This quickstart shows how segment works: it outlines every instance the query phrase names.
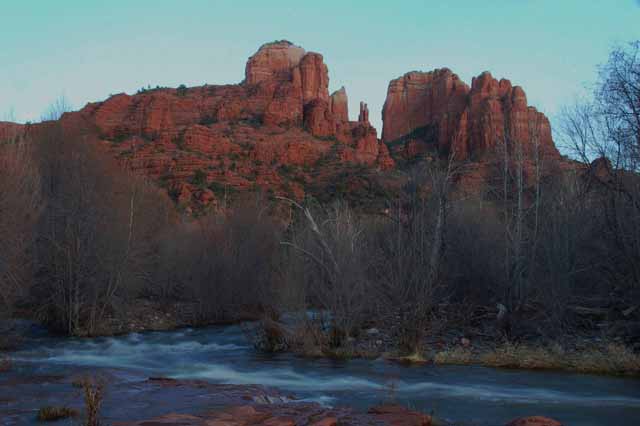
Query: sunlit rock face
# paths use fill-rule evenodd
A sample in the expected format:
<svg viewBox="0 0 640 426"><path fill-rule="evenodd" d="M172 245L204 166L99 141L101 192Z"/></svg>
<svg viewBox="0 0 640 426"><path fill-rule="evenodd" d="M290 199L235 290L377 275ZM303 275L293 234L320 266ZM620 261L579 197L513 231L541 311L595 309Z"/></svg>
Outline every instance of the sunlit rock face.
<svg viewBox="0 0 640 426"><path fill-rule="evenodd" d="M363 165L377 171L393 168L395 164L388 151L369 122L366 104L362 105L359 121L349 121L347 92L345 87L329 95L329 72L322 55L304 50L286 40L264 44L247 61L244 80L239 84L218 86L208 85L190 88L159 88L141 91L134 95L118 94L102 102L91 103L78 112L66 114L61 121L69 128L74 128L103 144L130 168L156 179L173 194L177 202L202 207L218 203L224 187L235 191L260 188L296 198L304 197L307 184L332 176L354 165Z"/></svg>
<svg viewBox="0 0 640 426"><path fill-rule="evenodd" d="M24 132L24 126L16 123L8 122L4 122L0 121L0 142L15 140L17 138L21 137Z"/></svg>
<svg viewBox="0 0 640 426"><path fill-rule="evenodd" d="M306 51L286 40L262 45L246 62L244 79L238 84L139 90L137 94L117 94L103 101L88 104L78 112L64 114L60 121L65 131L78 133L88 141L98 143L130 169L150 177L169 192L177 203L194 208L215 207L231 192L260 189L276 194L299 199L308 194L311 187L335 186L336 180L354 176L353 166L382 176L396 188L399 174L380 174L417 157L452 154L458 160L474 160L478 166L472 174L480 187L488 172L483 155L506 147L512 157L518 153L558 157L547 118L528 104L525 91L506 80L497 80L486 72L475 78L469 86L447 67L428 72L411 72L390 82L383 110L382 139L371 124L369 106L362 101L355 121L349 119L348 96L345 87L329 94L329 71L322 54ZM50 125L19 126L12 123L0 123L0 138L27 133Z"/></svg>
<svg viewBox="0 0 640 426"><path fill-rule="evenodd" d="M448 68L426 72L411 72L390 82L383 110L383 127L382 138L384 142L391 143L403 140L405 149L416 150L416 145L429 145L444 152L453 152L458 159L468 159L494 149L505 142L512 153L518 145L527 154L535 151L557 157L558 153L552 140L550 124L546 116L527 104L525 92L520 86L512 86L509 80L503 79L498 81L487 71L474 78L470 87Z"/></svg>

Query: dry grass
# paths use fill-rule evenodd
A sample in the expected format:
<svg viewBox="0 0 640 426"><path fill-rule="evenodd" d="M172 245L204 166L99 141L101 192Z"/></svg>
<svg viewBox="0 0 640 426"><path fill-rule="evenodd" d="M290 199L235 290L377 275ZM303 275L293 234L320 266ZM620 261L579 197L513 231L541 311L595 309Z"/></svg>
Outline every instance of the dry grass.
<svg viewBox="0 0 640 426"><path fill-rule="evenodd" d="M294 352L300 356L312 358L324 357L323 348L327 346L327 338L320 325L314 321L303 321L296 325L289 337L290 345Z"/></svg>
<svg viewBox="0 0 640 426"><path fill-rule="evenodd" d="M77 410L67 407L61 407L47 406L42 408L38 411L37 418L38 421L51 422L72 417L76 417L79 414Z"/></svg>
<svg viewBox="0 0 640 426"><path fill-rule="evenodd" d="M434 363L444 365L465 365L472 364L474 361L473 353L469 349L460 347L455 347L443 351L437 352L434 356Z"/></svg>
<svg viewBox="0 0 640 426"><path fill-rule="evenodd" d="M640 375L640 354L636 354L627 347L617 344L610 344L603 350L592 350L581 353L572 361L573 369L578 372L600 374L629 375Z"/></svg>
<svg viewBox="0 0 640 426"><path fill-rule="evenodd" d="M260 351L271 353L282 352L288 350L290 345L290 334L284 325L269 318L264 318L255 326L243 325L243 331L247 339L253 344L254 348Z"/></svg>
<svg viewBox="0 0 640 426"><path fill-rule="evenodd" d="M372 348L360 347L353 341L344 338L339 346L332 346L331 332L323 329L321 322L308 320L300 322L288 333L287 338L288 346L296 355L307 358L329 358L339 360L345 360L357 358L374 359L380 355L380 352Z"/></svg>
<svg viewBox="0 0 640 426"><path fill-rule="evenodd" d="M480 356L480 360L483 365L500 368L542 369L564 369L565 359L564 352L559 352L541 347L532 347L508 343Z"/></svg>
<svg viewBox="0 0 640 426"><path fill-rule="evenodd" d="M558 344L548 347L534 347L508 343L486 352L475 354L469 349L457 347L436 353L434 359L435 364L463 365L476 364L498 368L545 370L562 370L593 374L620 375L640 375L640 355L621 345L612 344L599 348L592 348L580 351L566 351Z"/></svg>
<svg viewBox="0 0 640 426"><path fill-rule="evenodd" d="M350 343L349 343L337 348L326 347L321 349L323 357L339 360L360 359L375 359L381 354L377 351L357 347Z"/></svg>
<svg viewBox="0 0 640 426"><path fill-rule="evenodd" d="M100 411L104 396L106 384L104 380L100 378L95 379L85 378L82 382L82 388L84 396L85 408L85 413L84 426L100 426Z"/></svg>
<svg viewBox="0 0 640 426"><path fill-rule="evenodd" d="M427 360L420 351L415 351L414 353L401 357L400 356L400 361L413 364L420 364L425 363L428 361Z"/></svg>
<svg viewBox="0 0 640 426"><path fill-rule="evenodd" d="M385 357L386 360L403 364L412 365L417 365L429 363L430 361L421 351L417 350L415 352L408 354L401 355L390 353L386 354Z"/></svg>

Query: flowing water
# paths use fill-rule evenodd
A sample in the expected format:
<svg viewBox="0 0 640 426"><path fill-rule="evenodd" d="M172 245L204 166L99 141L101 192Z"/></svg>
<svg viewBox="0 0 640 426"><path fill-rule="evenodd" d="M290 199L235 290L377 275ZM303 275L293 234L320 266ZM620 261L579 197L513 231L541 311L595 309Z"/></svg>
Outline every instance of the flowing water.
<svg viewBox="0 0 640 426"><path fill-rule="evenodd" d="M103 412L109 420L138 420L170 412L196 413L211 408L212 401L203 389L146 388L139 385L148 377L163 376L181 379L202 379L213 383L256 384L274 387L307 401L315 401L328 406L349 406L364 410L377 403L394 400L415 409L433 412L440 418L466 425L503 425L514 417L534 415L553 417L569 425L600 425L635 426L640 424L640 380L559 373L497 370L479 367L403 366L379 360L356 360L345 362L303 359L287 354L268 356L257 354L247 342L238 326L135 334L113 338L83 339L61 339L43 335L29 338L21 350L13 354L14 368L8 373L0 374L0 424L34 424L35 413L40 406L69 404L79 406L79 391L71 385L72 379L86 373L108 376L109 389Z"/></svg>

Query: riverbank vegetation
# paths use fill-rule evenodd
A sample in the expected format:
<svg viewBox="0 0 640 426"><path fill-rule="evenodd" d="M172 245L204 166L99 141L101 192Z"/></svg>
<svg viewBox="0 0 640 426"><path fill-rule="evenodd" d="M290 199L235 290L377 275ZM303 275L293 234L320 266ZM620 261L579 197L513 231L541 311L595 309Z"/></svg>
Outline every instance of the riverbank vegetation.
<svg viewBox="0 0 640 426"><path fill-rule="evenodd" d="M430 350L434 340L447 347L435 354L435 363L475 362L504 367L544 368L550 366L588 372L638 373L636 347L640 330L640 169L639 97L626 95L640 86L638 44L615 50L603 72L593 103L581 103L565 112L562 131L566 142L583 162L545 163L539 151L525 152L515 140L499 144L494 155L482 159L486 167L482 186L471 191L462 190L473 165L456 163L454 153L445 153L405 169L402 189L387 199L385 211L354 210L346 198L322 204L312 199L293 200L259 192L238 196L234 205L195 218L178 216L171 201L148 180L131 174L113 162L96 146L52 121L26 138L3 140L0 149L0 306L3 317L27 316L41 320L53 330L73 336L91 336L126 330L132 313L143 301L152 301L160 316L180 309L176 323L197 325L259 318L261 327L248 330L258 348L267 351L292 350L305 354L344 357L393 352L400 356L418 356ZM561 341L573 334L613 343L592 353L577 350L551 358L533 342ZM495 349L478 356L465 346L494 341Z"/></svg>
<svg viewBox="0 0 640 426"><path fill-rule="evenodd" d="M531 344L517 344L508 342L483 351L458 346L434 353L433 362L438 365L468 365L477 364L499 368L539 370L559 370L590 374L622 375L631 374L636 375L640 374L640 355L621 344L594 345L585 349L568 351L556 342L550 346L535 346Z"/></svg>
<svg viewBox="0 0 640 426"><path fill-rule="evenodd" d="M77 417L79 413L77 410L67 407L61 407L47 406L39 409L37 416L37 420L41 422L53 422L73 417Z"/></svg>

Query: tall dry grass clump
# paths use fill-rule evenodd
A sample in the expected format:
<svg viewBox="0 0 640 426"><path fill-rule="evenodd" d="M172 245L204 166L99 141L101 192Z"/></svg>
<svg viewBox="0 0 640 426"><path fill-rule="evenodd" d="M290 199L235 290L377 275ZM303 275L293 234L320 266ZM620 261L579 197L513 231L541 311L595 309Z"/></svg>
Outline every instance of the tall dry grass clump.
<svg viewBox="0 0 640 426"><path fill-rule="evenodd" d="M562 370L589 374L622 375L636 376L640 375L640 354L635 353L626 346L618 344L609 344L602 347L592 347L579 350L567 350L556 344L549 347L510 343L506 343L489 350L476 352L468 348L454 347L435 353L433 360L435 364L446 365L480 365L497 368L543 370Z"/></svg>
<svg viewBox="0 0 640 426"><path fill-rule="evenodd" d="M100 412L105 394L106 384L103 378L86 378L82 380L82 389L85 406L84 426L99 426L102 424L100 420Z"/></svg>

